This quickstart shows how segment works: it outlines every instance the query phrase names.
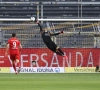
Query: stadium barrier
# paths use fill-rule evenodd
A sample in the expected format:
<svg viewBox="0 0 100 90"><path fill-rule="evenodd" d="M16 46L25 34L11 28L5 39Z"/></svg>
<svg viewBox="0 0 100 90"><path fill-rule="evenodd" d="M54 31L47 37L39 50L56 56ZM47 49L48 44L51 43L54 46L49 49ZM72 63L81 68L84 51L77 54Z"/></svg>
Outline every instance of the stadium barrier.
<svg viewBox="0 0 100 90"><path fill-rule="evenodd" d="M0 67L0 73L10 73L10 67Z"/></svg>
<svg viewBox="0 0 100 90"><path fill-rule="evenodd" d="M64 72L64 67L22 67L20 73L64 73L65 71ZM11 66L10 69L10 73L14 73L14 70Z"/></svg>
<svg viewBox="0 0 100 90"><path fill-rule="evenodd" d="M96 67L65 67L65 73L95 73L95 71Z"/></svg>
<svg viewBox="0 0 100 90"><path fill-rule="evenodd" d="M97 64L100 64L100 50L97 48L77 48L79 49L75 48L63 48L63 51L64 49L66 55L67 55L69 59L67 60L64 58L60 56L59 56L52 52L47 48L42 49L40 48L31 48L31 51L30 48L26 48L22 50L20 60L21 67L32 67L32 65L31 61L35 60L36 62L36 66L34 67L96 67ZM8 55L8 57L4 57L5 50L4 49L0 49L1 52L2 50L2 54L0 54L0 66L3 67L11 67L11 61L9 57ZM38 52L39 50L39 54Z"/></svg>

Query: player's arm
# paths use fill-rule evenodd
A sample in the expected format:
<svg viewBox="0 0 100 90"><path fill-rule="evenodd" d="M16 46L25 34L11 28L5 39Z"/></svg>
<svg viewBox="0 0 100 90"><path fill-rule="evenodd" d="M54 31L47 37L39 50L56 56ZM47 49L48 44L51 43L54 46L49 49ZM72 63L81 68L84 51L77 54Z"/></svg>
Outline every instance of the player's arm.
<svg viewBox="0 0 100 90"><path fill-rule="evenodd" d="M60 32L51 33L51 36L55 36L63 33L63 31L58 31Z"/></svg>
<svg viewBox="0 0 100 90"><path fill-rule="evenodd" d="M6 48L5 55L8 55L9 45L9 43L7 43Z"/></svg>
<svg viewBox="0 0 100 90"><path fill-rule="evenodd" d="M19 48L20 53L22 49L22 45L20 43Z"/></svg>
<svg viewBox="0 0 100 90"><path fill-rule="evenodd" d="M38 23L39 28L40 26L40 31L43 31L42 27L40 23Z"/></svg>
<svg viewBox="0 0 100 90"><path fill-rule="evenodd" d="M44 31L43 30L42 26L36 17L31 17L31 20L35 22L37 25L38 23L38 25L40 28L40 32Z"/></svg>
<svg viewBox="0 0 100 90"><path fill-rule="evenodd" d="M41 32L43 31L42 25L40 24L38 20L35 22L37 23L39 27Z"/></svg>

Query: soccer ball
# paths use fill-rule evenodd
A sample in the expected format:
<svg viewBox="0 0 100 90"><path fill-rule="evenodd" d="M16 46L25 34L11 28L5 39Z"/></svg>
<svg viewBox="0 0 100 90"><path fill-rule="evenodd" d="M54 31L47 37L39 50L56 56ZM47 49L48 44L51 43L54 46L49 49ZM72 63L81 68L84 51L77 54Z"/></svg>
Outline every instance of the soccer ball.
<svg viewBox="0 0 100 90"><path fill-rule="evenodd" d="M31 21L35 21L35 17L31 17Z"/></svg>

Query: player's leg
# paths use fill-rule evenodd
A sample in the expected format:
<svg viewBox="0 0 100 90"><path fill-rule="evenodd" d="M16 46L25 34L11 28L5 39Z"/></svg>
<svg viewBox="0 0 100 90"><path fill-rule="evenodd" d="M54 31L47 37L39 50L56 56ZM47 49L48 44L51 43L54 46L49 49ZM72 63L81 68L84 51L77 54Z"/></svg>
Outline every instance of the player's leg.
<svg viewBox="0 0 100 90"><path fill-rule="evenodd" d="M64 54L62 50L53 42L52 43L53 49L56 53L57 54L61 56L65 55Z"/></svg>
<svg viewBox="0 0 100 90"><path fill-rule="evenodd" d="M21 71L20 61L19 63L20 55L18 54L17 53L15 59L16 57L16 63L18 67L18 71L17 69L18 73Z"/></svg>
<svg viewBox="0 0 100 90"><path fill-rule="evenodd" d="M57 46L53 41L51 44L52 48L50 49L57 54L61 56L65 55L64 54L64 53L58 50Z"/></svg>
<svg viewBox="0 0 100 90"><path fill-rule="evenodd" d="M10 55L10 59L12 60L12 65L15 72L16 74L16 64L15 57L12 53L12 55Z"/></svg>
<svg viewBox="0 0 100 90"><path fill-rule="evenodd" d="M64 53L57 45L56 50L56 52L62 53L61 54L63 57Z"/></svg>
<svg viewBox="0 0 100 90"><path fill-rule="evenodd" d="M62 54L58 49L56 44L52 41L53 42L49 42L49 44L47 46L50 50L57 54L61 56L63 56L63 52Z"/></svg>
<svg viewBox="0 0 100 90"><path fill-rule="evenodd" d="M64 56L58 51L55 52L55 53L61 56Z"/></svg>
<svg viewBox="0 0 100 90"><path fill-rule="evenodd" d="M15 60L12 60L12 65L15 72L16 72L16 65Z"/></svg>
<svg viewBox="0 0 100 90"><path fill-rule="evenodd" d="M19 68L20 66L20 61L19 63L20 57L19 53L18 55L17 53L15 57L17 65Z"/></svg>
<svg viewBox="0 0 100 90"><path fill-rule="evenodd" d="M16 61L18 68L17 72L19 73L21 71L21 67L19 61L19 59L16 59Z"/></svg>
<svg viewBox="0 0 100 90"><path fill-rule="evenodd" d="M46 44L49 49L55 53L61 56L64 56L65 58L65 56L62 50L58 47L57 46L53 41L51 42L50 42L47 44Z"/></svg>
<svg viewBox="0 0 100 90"><path fill-rule="evenodd" d="M19 59L16 59L17 66L20 67Z"/></svg>
<svg viewBox="0 0 100 90"><path fill-rule="evenodd" d="M65 55L63 51L58 47L56 47L56 52L57 52L61 53L61 57L62 56L67 59L68 59L67 55Z"/></svg>

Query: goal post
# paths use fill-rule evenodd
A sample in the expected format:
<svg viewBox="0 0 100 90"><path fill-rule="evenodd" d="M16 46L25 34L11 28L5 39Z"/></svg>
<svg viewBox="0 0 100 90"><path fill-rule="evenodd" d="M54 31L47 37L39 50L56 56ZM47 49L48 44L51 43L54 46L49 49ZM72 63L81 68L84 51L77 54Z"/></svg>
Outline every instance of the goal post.
<svg viewBox="0 0 100 90"><path fill-rule="evenodd" d="M68 57L68 60L67 60L60 56L54 53L47 48L43 41L41 37L40 32L38 25L33 22L31 18L26 18L28 19L22 18L23 19L19 18L20 19L14 18L0 18L0 62L1 72L4 73L8 73L13 72L13 71L10 58L9 57L4 57L5 52L5 48L7 41L11 36L11 35L14 31L17 35L17 38L21 41L23 48L21 53L20 62L22 68L21 73L55 73L59 72L62 73L85 72L87 73L88 72L92 73L96 71L95 70L96 65L98 65L100 66L100 41L100 19L37 19L40 21L44 21L43 25L49 30L53 33L56 32L63 30L65 32L64 33L57 36L52 37L52 39L61 48ZM33 67L31 62L33 61L34 59L36 62L36 63L35 67Z"/></svg>

